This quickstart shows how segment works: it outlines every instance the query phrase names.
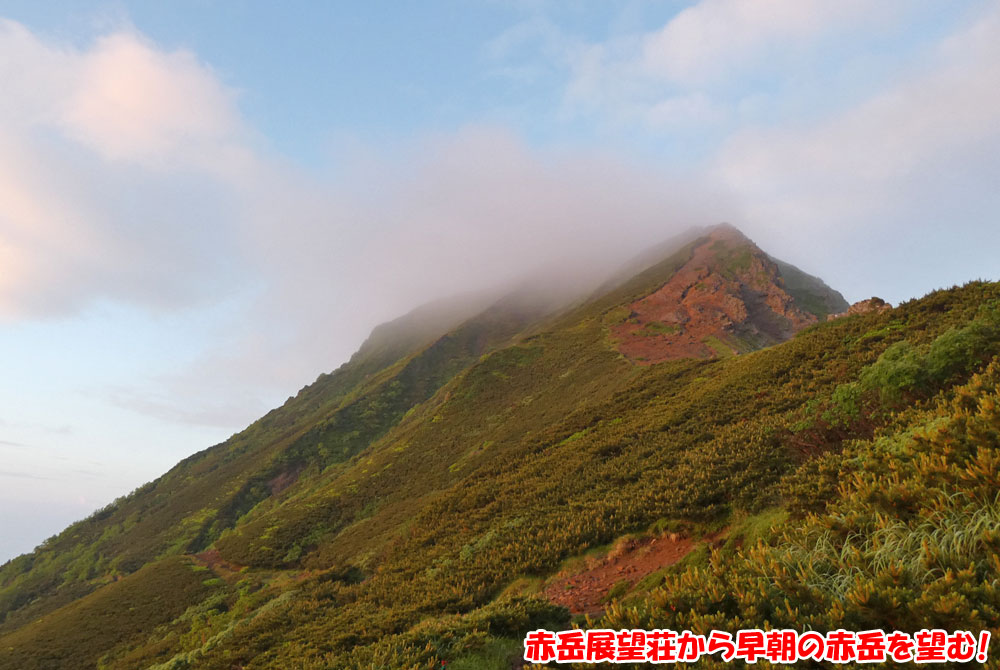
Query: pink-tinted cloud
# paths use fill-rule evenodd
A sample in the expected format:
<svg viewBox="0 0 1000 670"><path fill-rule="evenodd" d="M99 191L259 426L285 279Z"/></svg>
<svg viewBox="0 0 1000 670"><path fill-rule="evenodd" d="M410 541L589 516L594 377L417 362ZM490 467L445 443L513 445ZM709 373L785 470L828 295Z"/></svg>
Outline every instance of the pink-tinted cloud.
<svg viewBox="0 0 1000 670"><path fill-rule="evenodd" d="M64 103L62 119L68 135L110 159L154 163L178 161L199 163L198 155L219 150L219 145L236 140L243 124L235 107L234 93L222 85L215 74L189 51L163 52L133 32L120 32L103 37L79 57L74 66L78 69L72 89Z"/></svg>

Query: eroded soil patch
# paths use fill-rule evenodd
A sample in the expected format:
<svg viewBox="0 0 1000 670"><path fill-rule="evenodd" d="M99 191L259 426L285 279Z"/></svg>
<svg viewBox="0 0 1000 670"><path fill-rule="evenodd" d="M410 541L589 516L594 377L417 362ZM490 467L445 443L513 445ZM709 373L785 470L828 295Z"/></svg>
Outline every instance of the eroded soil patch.
<svg viewBox="0 0 1000 670"><path fill-rule="evenodd" d="M703 541L712 541L719 536L710 536L701 540L696 540L673 534L640 540L629 540L619 545L606 557L590 562L584 570L568 574L557 575L543 590L544 596L554 603L565 606L574 614L593 614L603 610L608 593L616 584L625 581L630 587L646 576L676 563L685 557Z"/></svg>
<svg viewBox="0 0 1000 670"><path fill-rule="evenodd" d="M620 351L636 363L649 364L680 358L709 358L736 354L786 340L799 330L817 321L816 317L799 308L790 294L784 289L778 266L739 232L732 229L717 229L693 250L691 258L659 289L629 305L630 313L625 321L611 326L611 333Z"/></svg>
<svg viewBox="0 0 1000 670"><path fill-rule="evenodd" d="M193 554L192 557L198 564L208 568L219 577L229 581L243 569L243 566L238 565L227 560L221 557L219 550L215 549L211 549L197 554Z"/></svg>

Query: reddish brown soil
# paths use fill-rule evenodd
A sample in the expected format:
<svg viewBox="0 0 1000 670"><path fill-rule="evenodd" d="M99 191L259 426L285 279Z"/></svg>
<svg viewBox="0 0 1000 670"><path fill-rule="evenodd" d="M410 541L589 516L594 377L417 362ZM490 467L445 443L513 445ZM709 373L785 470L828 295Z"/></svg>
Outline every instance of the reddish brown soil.
<svg viewBox="0 0 1000 670"><path fill-rule="evenodd" d="M243 566L228 561L221 557L220 552L216 549L211 549L198 554L194 554L193 557L197 562L213 571L220 578L226 579L240 572Z"/></svg>
<svg viewBox="0 0 1000 670"><path fill-rule="evenodd" d="M648 364L680 358L709 358L718 355L705 341L715 337L737 354L736 338L766 344L784 341L800 329L817 321L816 317L799 308L783 287L778 267L751 242L735 229L720 227L712 231L705 242L694 248L691 258L657 291L631 304L629 319L610 328L621 352L637 363Z"/></svg>
<svg viewBox="0 0 1000 670"><path fill-rule="evenodd" d="M567 607L574 614L592 614L602 611L605 605L604 600L612 587L624 580L633 585L647 575L678 562L694 549L697 543L692 539L672 534L644 540L632 540L618 547L605 558L591 563L585 570L571 574L560 574L545 587L543 593L553 603Z"/></svg>

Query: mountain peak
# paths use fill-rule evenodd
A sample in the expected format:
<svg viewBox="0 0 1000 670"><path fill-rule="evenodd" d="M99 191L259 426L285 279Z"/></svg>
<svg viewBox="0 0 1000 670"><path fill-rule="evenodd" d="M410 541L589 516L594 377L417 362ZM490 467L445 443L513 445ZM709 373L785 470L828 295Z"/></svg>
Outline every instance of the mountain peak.
<svg viewBox="0 0 1000 670"><path fill-rule="evenodd" d="M628 319L612 327L620 351L633 361L646 364L687 357L709 358L723 357L746 352L787 340L804 327L811 325L842 306L843 299L816 279L770 257L734 226L724 223L710 228L690 246L690 256L660 287L630 304ZM816 287L822 287L835 297L828 306L809 299L823 294ZM785 274L795 280L786 285Z"/></svg>
<svg viewBox="0 0 1000 670"><path fill-rule="evenodd" d="M727 222L722 222L707 228L707 236L716 240L723 239L735 242L743 242L752 244L749 238L737 227Z"/></svg>

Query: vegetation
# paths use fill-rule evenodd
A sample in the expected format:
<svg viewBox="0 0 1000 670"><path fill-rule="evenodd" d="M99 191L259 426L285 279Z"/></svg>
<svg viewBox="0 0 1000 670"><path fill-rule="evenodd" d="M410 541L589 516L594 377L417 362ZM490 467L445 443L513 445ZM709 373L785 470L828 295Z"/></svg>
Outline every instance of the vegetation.
<svg viewBox="0 0 1000 670"><path fill-rule="evenodd" d="M79 599L3 637L0 658L6 667L14 667L26 670L57 667L95 667L100 657L112 645L128 645L143 640L156 626L169 622L182 615L191 603L209 600L223 588L207 569L199 569L186 557L176 556L147 566L130 576L107 585L88 596ZM101 640L104 645L94 645L93 640Z"/></svg>
<svg viewBox="0 0 1000 670"><path fill-rule="evenodd" d="M841 452L826 457L826 468L802 467L787 478L787 491L796 509L815 508L797 523L774 529L765 538L729 557L717 551L708 564L670 575L641 602L611 608L601 626L688 629L697 632L757 627L809 629L822 631L875 629L914 631L924 628L991 630L995 636L1000 626L1000 453L1000 361L999 357L966 385L941 393L930 408L907 412L905 422L889 425L872 439L853 442ZM840 483L835 496L827 496L831 476Z"/></svg>
<svg viewBox="0 0 1000 670"><path fill-rule="evenodd" d="M379 668L504 667L527 629L569 626L570 613L541 599L535 587L568 559L632 533L671 528L731 528L728 542L699 552L631 589L616 587L602 625L690 628L755 626L830 627L998 628L999 480L1000 284L977 282L932 294L889 311L822 322L781 345L725 358L632 365L610 343L609 326L622 320L622 307L662 285L689 252L685 249L586 302L557 314L509 300L430 341L393 348L384 340L231 439L182 462L167 474L0 569L0 668Z"/></svg>
<svg viewBox="0 0 1000 670"><path fill-rule="evenodd" d="M831 314L840 314L846 312L849 305L840 293L830 288L818 278L807 274L791 265L772 258L777 265L786 290L793 297L801 308L822 320Z"/></svg>

